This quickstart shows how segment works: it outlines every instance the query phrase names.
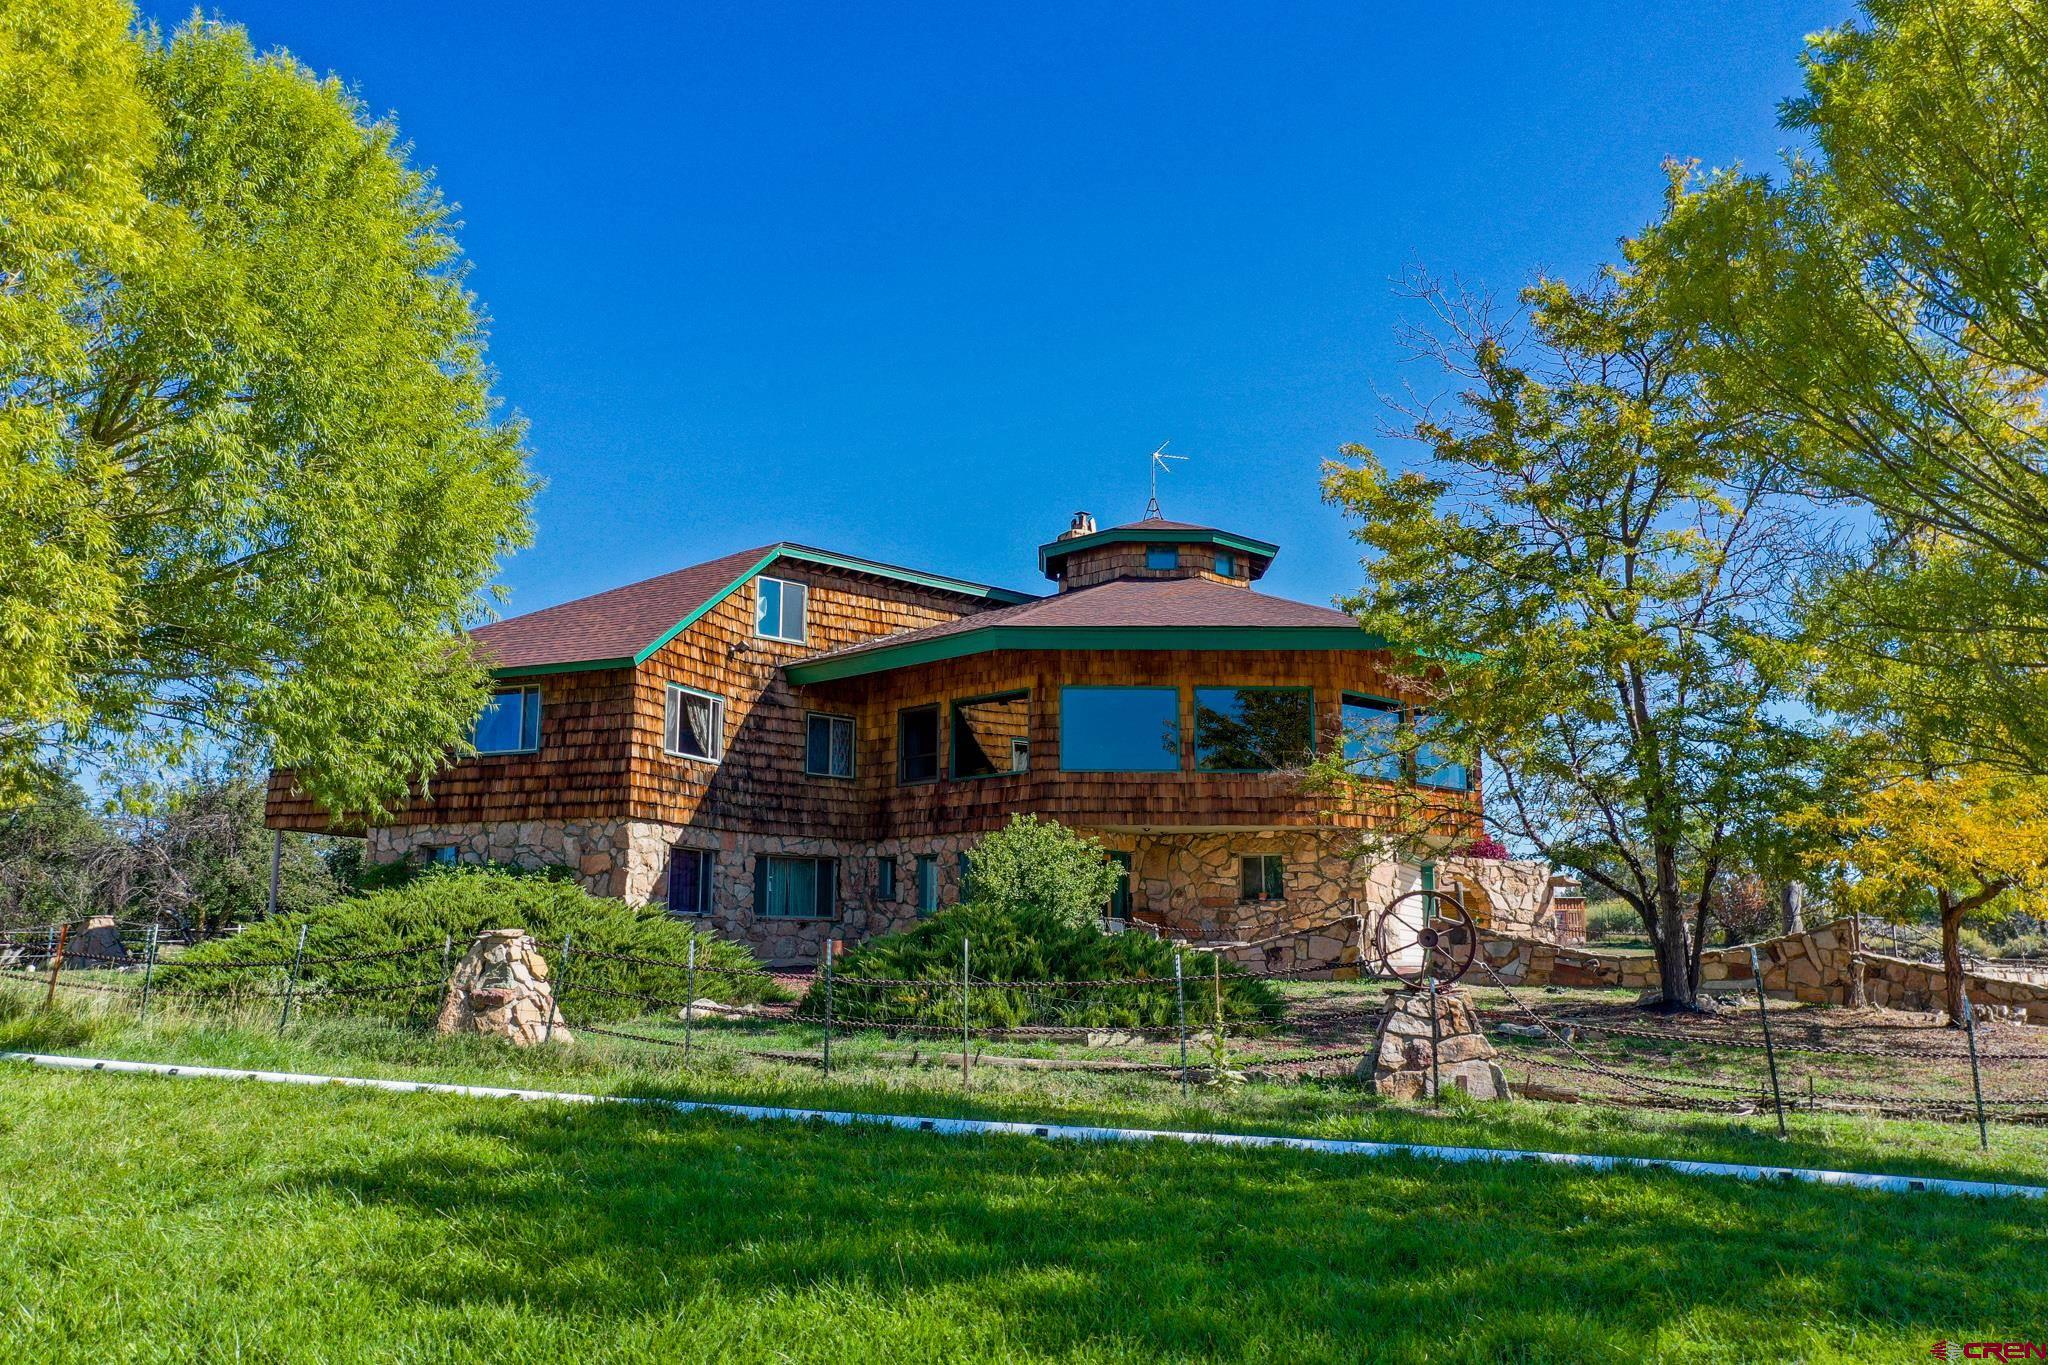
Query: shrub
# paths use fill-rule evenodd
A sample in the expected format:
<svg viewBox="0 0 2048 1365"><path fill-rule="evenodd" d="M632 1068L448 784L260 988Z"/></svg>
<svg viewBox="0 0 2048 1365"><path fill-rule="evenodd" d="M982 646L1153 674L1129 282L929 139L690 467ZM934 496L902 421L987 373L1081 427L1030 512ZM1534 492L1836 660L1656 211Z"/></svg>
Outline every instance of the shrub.
<svg viewBox="0 0 2048 1365"><path fill-rule="evenodd" d="M698 996L733 1003L757 1001L776 993L771 979L760 975L727 975L715 970L758 972L761 966L743 947L694 929L659 909L593 896L573 883L494 870L454 867L419 876L406 884L310 911L257 922L234 937L202 944L159 966L157 982L169 993L232 1004L278 989L284 967L249 970L225 965L239 961L290 962L303 924L308 930L300 982L310 1008L415 1017L439 1006L441 995L429 985L407 992L378 993L374 988L443 980L439 949L451 941L451 967L487 927L522 927L535 936L558 984L562 978L559 944L570 933L574 949L682 963L697 939ZM683 968L576 954L561 1010L566 1023L617 1021L664 1009L628 997L640 994L681 1001L688 987ZM337 962L322 961L411 948L433 950L412 956Z"/></svg>
<svg viewBox="0 0 2048 1365"><path fill-rule="evenodd" d="M974 1026L1174 1027L1176 1006L1173 946L1140 931L1108 935L1041 910L1017 911L971 902L942 911L907 931L867 942L838 961L834 975L911 984L866 987L835 980L834 1019L900 1025L960 1027L961 940L969 941L969 972L975 982L1089 982L1145 978L1148 984L1105 988L1073 987L994 989L977 986L970 994ZM1225 961L1222 992L1225 1021L1250 1030L1264 1028L1280 1020L1284 1005L1273 985ZM1201 1029L1214 1019L1214 957L1186 952L1188 1027ZM807 1017L823 1017L822 980L814 980L801 1010Z"/></svg>
<svg viewBox="0 0 2048 1365"><path fill-rule="evenodd" d="M1058 822L1020 813L1005 827L986 836L969 854L967 899L979 905L1015 913L1041 913L1074 925L1095 925L1118 886L1120 873L1095 840L1080 835Z"/></svg>

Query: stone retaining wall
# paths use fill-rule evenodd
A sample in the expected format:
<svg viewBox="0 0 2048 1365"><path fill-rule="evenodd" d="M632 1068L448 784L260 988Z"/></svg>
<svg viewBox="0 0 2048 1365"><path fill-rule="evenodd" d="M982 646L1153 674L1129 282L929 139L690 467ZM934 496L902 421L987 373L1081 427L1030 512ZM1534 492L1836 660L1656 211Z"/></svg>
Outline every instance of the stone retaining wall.
<svg viewBox="0 0 2048 1365"><path fill-rule="evenodd" d="M1938 1012L1944 1010L1945 973L1938 966L1868 952L1858 954L1857 963L1862 968L1866 998L1870 1004L1894 1009ZM2048 1024L2048 986L1965 970L1965 988L1973 1006L1986 1017L2036 1024Z"/></svg>
<svg viewBox="0 0 2048 1365"><path fill-rule="evenodd" d="M1480 951L1487 964L1509 985L1548 985L1654 990L1659 984L1655 958L1648 954L1616 954L1561 947L1548 941L1482 930ZM1842 919L1798 933L1758 942L1754 947L1763 972L1763 989L1767 995L1809 1003L1846 1004L1851 1000L1855 936L1854 920ZM1754 988L1749 944L1708 950L1701 957L1701 984L1704 991ZM1470 979L1482 985L1490 980L1482 970Z"/></svg>

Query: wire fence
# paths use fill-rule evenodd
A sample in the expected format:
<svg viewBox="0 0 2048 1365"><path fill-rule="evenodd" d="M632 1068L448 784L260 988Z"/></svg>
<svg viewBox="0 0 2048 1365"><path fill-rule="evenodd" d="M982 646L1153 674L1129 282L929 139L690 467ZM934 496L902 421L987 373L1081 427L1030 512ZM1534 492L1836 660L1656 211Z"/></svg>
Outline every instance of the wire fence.
<svg viewBox="0 0 2048 1365"><path fill-rule="evenodd" d="M1369 1085L1381 1045L1383 979L1288 990L1290 984L1359 970L1355 961L1311 963L1254 976L1225 969L1221 954L1175 947L1172 972L1095 980L1005 979L976 972L972 944L963 940L958 965L911 978L843 974L832 943L815 973L780 972L686 959L559 945L552 998L564 1027L679 1066L760 1063L816 1068L825 1076L874 1068L949 1068L970 1091L994 1071L1022 1079L1046 1073L1228 1091L1238 1083ZM1742 1008L1700 1016L1658 1016L1604 993L1511 986L1481 959L1460 988L1515 1095L1549 1101L1774 1118L1781 1129L1798 1114L1844 1113L1974 1123L1987 1144L1990 1122L2048 1124L2048 1031L2018 1025L1984 1026L1967 1007L1961 1029L1919 1016L1787 1006L1753 995ZM308 954L303 931L294 953L188 959L153 926L121 925L74 941L62 925L0 930L0 983L54 1001L82 998L144 1018L170 1002L274 1005L280 1035L306 1015L376 1006L397 1027L426 1027L448 990L455 946L449 940L372 952ZM634 968L630 986L591 968L604 962ZM731 1004L743 980L766 1002ZM356 980L366 967L388 972L392 979Z"/></svg>

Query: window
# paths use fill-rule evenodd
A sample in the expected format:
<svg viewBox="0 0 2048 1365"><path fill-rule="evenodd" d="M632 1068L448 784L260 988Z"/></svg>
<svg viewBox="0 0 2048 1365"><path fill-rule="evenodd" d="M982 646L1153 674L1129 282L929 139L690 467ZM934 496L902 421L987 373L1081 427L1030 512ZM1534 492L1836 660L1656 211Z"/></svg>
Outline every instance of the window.
<svg viewBox="0 0 2048 1365"><path fill-rule="evenodd" d="M458 851L455 845L430 845L422 847L419 851L419 857L422 864L429 866L455 866L458 860Z"/></svg>
<svg viewBox="0 0 2048 1365"><path fill-rule="evenodd" d="M1346 696L1342 700L1343 752L1347 767L1356 775L1397 783L1404 777L1404 760L1399 742L1401 712L1398 704L1373 698Z"/></svg>
<svg viewBox="0 0 2048 1365"><path fill-rule="evenodd" d="M928 914L937 910L939 903L940 882L938 858L932 855L919 855L916 860L917 878L917 908L921 914Z"/></svg>
<svg viewBox="0 0 2048 1365"><path fill-rule="evenodd" d="M935 704L899 711L899 783L914 783L934 781L939 777L939 711Z"/></svg>
<svg viewBox="0 0 2048 1365"><path fill-rule="evenodd" d="M1208 772L1265 772L1307 759L1314 747L1313 693L1307 688L1240 687L1194 689L1196 769Z"/></svg>
<svg viewBox="0 0 2048 1365"><path fill-rule="evenodd" d="M1237 570L1236 557L1228 551L1219 551L1215 553L1214 564L1214 572L1219 575L1229 577L1236 577Z"/></svg>
<svg viewBox="0 0 2048 1365"><path fill-rule="evenodd" d="M805 771L808 775L850 778L854 775L854 721L848 717L812 713L807 716Z"/></svg>
<svg viewBox="0 0 2048 1365"><path fill-rule="evenodd" d="M882 858L877 860L876 869L876 900L882 903L894 903L898 897L897 862L892 858Z"/></svg>
<svg viewBox="0 0 2048 1365"><path fill-rule="evenodd" d="M667 907L670 913L676 915L709 915L713 906L712 890L715 854L711 851L678 846L672 849L668 875Z"/></svg>
<svg viewBox="0 0 2048 1365"><path fill-rule="evenodd" d="M755 874L755 905L757 918L829 919L835 915L837 860L832 858L764 856L757 858Z"/></svg>
<svg viewBox="0 0 2048 1365"><path fill-rule="evenodd" d="M1132 872L1132 854L1124 851L1111 851L1108 855L1111 861L1118 869L1119 879L1112 893L1105 912L1109 920L1128 921L1132 918L1131 878Z"/></svg>
<svg viewBox="0 0 2048 1365"><path fill-rule="evenodd" d="M1240 858L1240 892L1242 900L1281 900L1285 898L1283 860L1280 855L1246 855Z"/></svg>
<svg viewBox="0 0 2048 1365"><path fill-rule="evenodd" d="M723 698L671 683L667 689L664 746L667 753L713 762L719 761L723 755L725 716L725 704Z"/></svg>
<svg viewBox="0 0 2048 1365"><path fill-rule="evenodd" d="M1170 545L1151 545L1146 548L1145 565L1148 570L1172 570L1179 566L1178 547Z"/></svg>
<svg viewBox="0 0 2048 1365"><path fill-rule="evenodd" d="M1423 738L1440 725L1440 717L1424 711L1415 715L1414 726L1418 741L1416 749L1416 780L1421 785L1447 790L1465 791L1470 789L1470 772L1468 766L1454 760L1444 748Z"/></svg>
<svg viewBox="0 0 2048 1365"><path fill-rule="evenodd" d="M756 615L756 635L766 638L801 643L806 641L807 586L803 583L760 576L756 581L757 608Z"/></svg>
<svg viewBox="0 0 2048 1365"><path fill-rule="evenodd" d="M952 777L971 778L1027 771L1029 764L1028 722L1029 718L1029 692L1017 692L956 702L952 706Z"/></svg>
<svg viewBox="0 0 2048 1365"><path fill-rule="evenodd" d="M964 902L971 901L973 897L973 879L971 855L967 850L961 850L957 856L957 869L959 892L959 899Z"/></svg>
<svg viewBox="0 0 2048 1365"><path fill-rule="evenodd" d="M496 692L487 701L473 728L472 743L478 755L535 752L539 745L540 711L540 691L537 686Z"/></svg>
<svg viewBox="0 0 2048 1365"><path fill-rule="evenodd" d="M1064 687L1060 694L1060 766L1064 771L1157 772L1181 769L1180 689L1155 687Z"/></svg>

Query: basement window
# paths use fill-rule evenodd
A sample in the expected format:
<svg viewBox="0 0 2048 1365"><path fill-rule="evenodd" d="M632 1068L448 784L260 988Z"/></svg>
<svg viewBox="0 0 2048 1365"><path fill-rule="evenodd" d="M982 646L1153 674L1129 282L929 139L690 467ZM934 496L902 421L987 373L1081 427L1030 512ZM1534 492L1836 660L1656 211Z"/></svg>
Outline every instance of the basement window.
<svg viewBox="0 0 2048 1365"><path fill-rule="evenodd" d="M954 702L952 709L952 777L973 778L1028 771L1029 763L1029 691L1021 691Z"/></svg>
<svg viewBox="0 0 2048 1365"><path fill-rule="evenodd" d="M837 860L833 858L762 856L756 860L755 905L757 918L808 919L831 919L836 911Z"/></svg>
<svg viewBox="0 0 2048 1365"><path fill-rule="evenodd" d="M799 582L766 577L756 579L757 604L756 635L766 638L797 643L806 643L807 586Z"/></svg>
<svg viewBox="0 0 2048 1365"><path fill-rule="evenodd" d="M898 897L897 861L893 858L885 857L877 860L876 873L876 900L882 903L894 903Z"/></svg>
<svg viewBox="0 0 2048 1365"><path fill-rule="evenodd" d="M672 850L669 869L667 907L672 915L709 916L713 905L712 893L715 855L712 851L678 846Z"/></svg>
<svg viewBox="0 0 2048 1365"><path fill-rule="evenodd" d="M1284 864L1282 855L1265 854L1261 855L1247 855L1240 858L1240 899L1248 901L1265 900L1276 901L1285 899Z"/></svg>
<svg viewBox="0 0 2048 1365"><path fill-rule="evenodd" d="M474 724L471 743L479 755L529 753L538 750L541 706L540 689L536 686L496 692L489 698Z"/></svg>
<svg viewBox="0 0 2048 1365"><path fill-rule="evenodd" d="M938 858L933 855L919 855L916 860L917 882L917 907L920 915L933 913L938 909L940 894L940 874Z"/></svg>
<svg viewBox="0 0 2048 1365"><path fill-rule="evenodd" d="M722 759L724 750L725 700L715 695L671 683L667 689L664 742L664 750L669 754L715 763Z"/></svg>

